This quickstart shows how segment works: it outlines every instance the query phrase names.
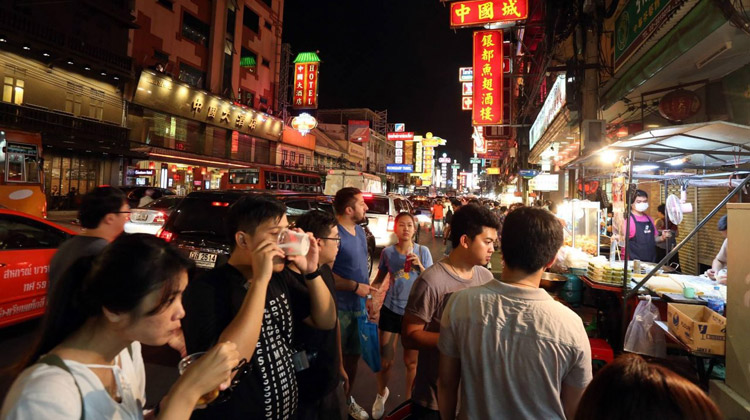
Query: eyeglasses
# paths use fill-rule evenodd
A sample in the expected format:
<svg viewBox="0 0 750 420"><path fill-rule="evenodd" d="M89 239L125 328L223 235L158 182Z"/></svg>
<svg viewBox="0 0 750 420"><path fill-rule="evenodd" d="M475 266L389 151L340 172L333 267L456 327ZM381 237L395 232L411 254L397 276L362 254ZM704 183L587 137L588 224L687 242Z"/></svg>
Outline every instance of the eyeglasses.
<svg viewBox="0 0 750 420"><path fill-rule="evenodd" d="M337 238L321 237L323 238L318 238L316 239L333 240L339 242L341 241L341 237Z"/></svg>

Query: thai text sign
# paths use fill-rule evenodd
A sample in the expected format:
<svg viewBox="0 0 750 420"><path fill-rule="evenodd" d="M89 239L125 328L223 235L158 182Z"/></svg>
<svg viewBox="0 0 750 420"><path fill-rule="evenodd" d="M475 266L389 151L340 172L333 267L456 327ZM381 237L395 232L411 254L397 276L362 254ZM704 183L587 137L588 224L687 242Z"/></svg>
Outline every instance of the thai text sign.
<svg viewBox="0 0 750 420"><path fill-rule="evenodd" d="M457 28L471 26L481 26L489 23L500 22L512 22L528 18L528 0L474 0L472 1L459 1L451 3L450 24L451 28Z"/></svg>
<svg viewBox="0 0 750 420"><path fill-rule="evenodd" d="M538 141L566 103L566 84L565 75L559 75L556 80L535 120L530 129L529 136L529 149L531 150Z"/></svg>
<svg viewBox="0 0 750 420"><path fill-rule="evenodd" d="M474 31L474 51L473 66L474 67L472 125L493 125L502 124L503 94L503 70L502 66L503 58L503 42L502 31L498 30Z"/></svg>
<svg viewBox="0 0 750 420"><path fill-rule="evenodd" d="M317 109L318 105L317 97L318 95L318 71L319 63L315 62L304 63L295 63L294 84L293 107L298 109L307 108Z"/></svg>
<svg viewBox="0 0 750 420"><path fill-rule="evenodd" d="M414 132L390 132L386 134L389 141L413 141L414 139Z"/></svg>
<svg viewBox="0 0 750 420"><path fill-rule="evenodd" d="M615 28L615 48L614 52L615 64L615 69L619 68L651 35L663 25L670 15L670 11L674 10L684 0L629 0L622 11L616 19Z"/></svg>

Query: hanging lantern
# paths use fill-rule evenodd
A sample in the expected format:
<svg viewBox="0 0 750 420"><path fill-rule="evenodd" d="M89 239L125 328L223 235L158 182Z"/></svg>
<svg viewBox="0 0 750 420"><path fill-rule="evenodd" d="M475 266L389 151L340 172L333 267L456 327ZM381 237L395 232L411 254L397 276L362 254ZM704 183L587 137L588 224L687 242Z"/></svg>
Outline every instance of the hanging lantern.
<svg viewBox="0 0 750 420"><path fill-rule="evenodd" d="M662 97L659 103L659 113L666 119L678 122L683 121L697 114L701 106L701 101L697 94L691 91L683 89L678 89L668 93Z"/></svg>
<svg viewBox="0 0 750 420"><path fill-rule="evenodd" d="M187 169L188 172L192 172L193 170L192 166L188 166Z"/></svg>
<svg viewBox="0 0 750 420"><path fill-rule="evenodd" d="M149 162L148 167L148 169L153 169L151 170L155 169L155 162Z"/></svg>
<svg viewBox="0 0 750 420"><path fill-rule="evenodd" d="M206 168L201 168L201 175L205 176L207 173L207 172Z"/></svg>
<svg viewBox="0 0 750 420"><path fill-rule="evenodd" d="M171 170L174 173L178 172L177 171L177 167L176 165L172 165Z"/></svg>

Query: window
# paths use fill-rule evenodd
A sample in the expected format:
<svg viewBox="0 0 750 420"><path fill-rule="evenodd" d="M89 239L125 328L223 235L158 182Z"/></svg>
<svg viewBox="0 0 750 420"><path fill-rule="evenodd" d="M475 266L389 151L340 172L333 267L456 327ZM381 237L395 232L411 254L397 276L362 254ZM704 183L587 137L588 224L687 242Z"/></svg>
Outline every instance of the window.
<svg viewBox="0 0 750 420"><path fill-rule="evenodd" d="M249 8L245 5L243 13L243 25L249 29L255 32L256 34L259 33L260 17Z"/></svg>
<svg viewBox="0 0 750 420"><path fill-rule="evenodd" d="M266 21L264 24L264 26L267 30L271 31L272 29L272 25L271 23Z"/></svg>
<svg viewBox="0 0 750 420"><path fill-rule="evenodd" d="M299 163L300 165L304 165L305 161L305 156L302 154L300 154L299 157Z"/></svg>
<svg viewBox="0 0 750 420"><path fill-rule="evenodd" d="M30 249L50 249L59 247L60 244L67 239L69 235L53 227L31 220L22 217L7 215L3 215L0 221L0 249L7 250Z"/></svg>
<svg viewBox="0 0 750 420"><path fill-rule="evenodd" d="M183 81L195 87L202 88L205 78L205 73L191 66L184 63L180 63L179 80Z"/></svg>
<svg viewBox="0 0 750 420"><path fill-rule="evenodd" d="M254 107L254 100L255 94L252 92L246 91L242 89L240 89L240 98L241 103L250 107Z"/></svg>
<svg viewBox="0 0 750 420"><path fill-rule="evenodd" d="M270 64L269 60L265 59L262 59L262 65L265 67L269 67L270 65Z"/></svg>
<svg viewBox="0 0 750 420"><path fill-rule="evenodd" d="M166 64L169 60L169 54L165 52L158 50L154 49L154 52L153 56L158 62Z"/></svg>
<svg viewBox="0 0 750 420"><path fill-rule="evenodd" d="M225 52L224 56L223 81L223 93L228 96L233 95L234 89L232 85L232 68L233 54Z"/></svg>
<svg viewBox="0 0 750 420"><path fill-rule="evenodd" d="M105 92L98 90L92 88L90 94L89 117L99 120L101 120L103 115L103 108L104 98Z"/></svg>
<svg viewBox="0 0 750 420"><path fill-rule="evenodd" d="M81 108L83 92L83 86L75 83L67 82L66 96L65 111L74 115L78 117L81 113Z"/></svg>
<svg viewBox="0 0 750 420"><path fill-rule="evenodd" d="M291 151L290 156L291 163L293 164L296 159L296 153L295 151Z"/></svg>
<svg viewBox="0 0 750 420"><path fill-rule="evenodd" d="M282 164L286 164L287 158L288 160L288 151L286 150L282 150Z"/></svg>
<svg viewBox="0 0 750 420"><path fill-rule="evenodd" d="M197 43L205 46L207 44L210 32L210 26L197 18L183 11L183 17L182 36Z"/></svg>
<svg viewBox="0 0 750 420"><path fill-rule="evenodd" d="M260 0L270 8L272 8L272 4L273 0Z"/></svg>
<svg viewBox="0 0 750 420"><path fill-rule="evenodd" d="M169 10L173 10L173 0L157 0L157 3L166 8Z"/></svg>
<svg viewBox="0 0 750 420"><path fill-rule="evenodd" d="M10 76L4 76L3 101L20 105L23 103L24 87L24 80L16 77Z"/></svg>
<svg viewBox="0 0 750 420"><path fill-rule="evenodd" d="M236 11L232 5L228 10L227 15L226 33L233 38L235 32L236 18Z"/></svg>

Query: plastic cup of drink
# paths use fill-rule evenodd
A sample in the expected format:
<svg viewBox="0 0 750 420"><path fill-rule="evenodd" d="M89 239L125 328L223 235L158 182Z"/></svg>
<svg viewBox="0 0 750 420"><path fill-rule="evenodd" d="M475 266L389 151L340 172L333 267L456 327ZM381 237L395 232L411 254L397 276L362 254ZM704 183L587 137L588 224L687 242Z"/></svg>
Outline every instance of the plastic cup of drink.
<svg viewBox="0 0 750 420"><path fill-rule="evenodd" d="M308 234L292 231L294 230L284 229L279 235L278 242L278 246L289 256L307 255L310 248L310 240Z"/></svg>
<svg viewBox="0 0 750 420"><path fill-rule="evenodd" d="M404 266L404 272L408 274L411 270L412 266L412 262L409 258L408 255Z"/></svg>
<svg viewBox="0 0 750 420"><path fill-rule="evenodd" d="M199 352L188 355L179 361L178 368L179 374L182 375L189 365L190 365L196 361L206 353L204 352ZM196 408L204 408L218 397L221 389L217 388L203 395L198 399L197 403Z"/></svg>

